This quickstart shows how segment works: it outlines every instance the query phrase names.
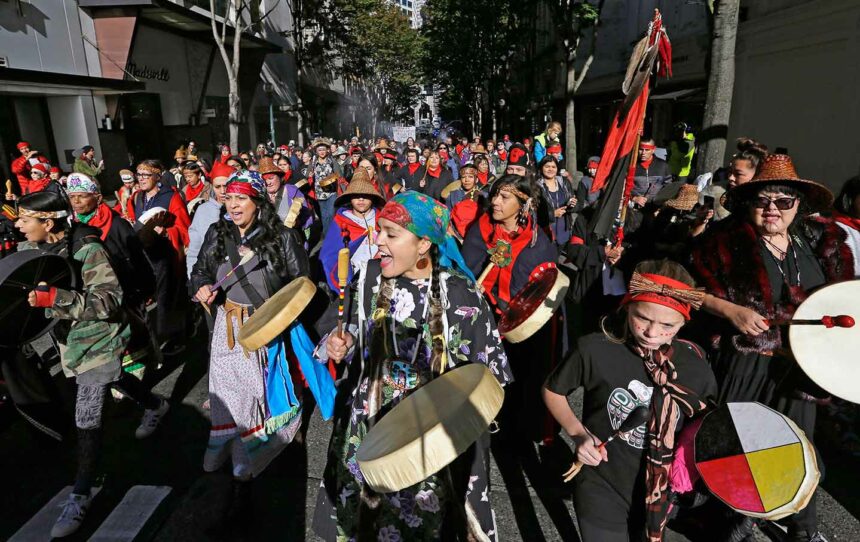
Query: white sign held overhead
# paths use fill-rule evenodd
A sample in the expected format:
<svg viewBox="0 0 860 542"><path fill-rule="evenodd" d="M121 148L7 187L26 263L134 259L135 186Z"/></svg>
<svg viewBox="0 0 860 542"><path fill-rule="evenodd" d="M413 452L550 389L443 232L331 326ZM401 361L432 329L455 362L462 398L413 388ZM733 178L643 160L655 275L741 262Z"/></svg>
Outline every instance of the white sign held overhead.
<svg viewBox="0 0 860 542"><path fill-rule="evenodd" d="M392 137L395 141L400 142L405 142L409 138L415 138L416 130L414 126L408 126L406 127L392 127L393 132Z"/></svg>

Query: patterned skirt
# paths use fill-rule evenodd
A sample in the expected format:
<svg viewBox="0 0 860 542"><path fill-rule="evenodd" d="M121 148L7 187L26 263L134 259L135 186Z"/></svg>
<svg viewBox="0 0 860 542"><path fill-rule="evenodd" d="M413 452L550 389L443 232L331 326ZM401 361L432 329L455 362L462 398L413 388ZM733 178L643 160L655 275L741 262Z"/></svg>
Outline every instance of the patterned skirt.
<svg viewBox="0 0 860 542"><path fill-rule="evenodd" d="M268 465L292 440L301 424L301 406L274 420L269 414L266 401L266 381L268 362L265 347L246 354L237 338L244 317L242 313L231 312L229 326L227 312L219 305L213 332L210 358L209 385L211 428L207 451L207 458L232 455L234 464L249 461L251 475L257 477ZM241 442L247 456L230 451L236 439ZM228 330L233 336L228 340ZM208 471L213 465L205 465Z"/></svg>

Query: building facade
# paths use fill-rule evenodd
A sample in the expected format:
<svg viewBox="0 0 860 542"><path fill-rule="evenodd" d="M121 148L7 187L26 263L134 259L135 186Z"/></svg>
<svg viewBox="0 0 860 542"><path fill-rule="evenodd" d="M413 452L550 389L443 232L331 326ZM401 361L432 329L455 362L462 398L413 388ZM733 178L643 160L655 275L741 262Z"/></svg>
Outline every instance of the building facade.
<svg viewBox="0 0 860 542"><path fill-rule="evenodd" d="M860 72L860 51L860 3L849 0L742 0L737 38L735 83L726 157L727 162L735 151L734 142L740 136L756 138L773 149L784 148L792 155L801 175L821 180L835 190L849 177L860 174L860 158L854 150L860 147L860 135L851 128L860 122L860 106L853 95ZM662 144L670 137L673 124L683 121L698 130L701 126L706 96L710 34L706 2L689 2L685 0L643 0L639 2L605 0L593 60L575 99L579 167L589 155L600 153L610 123L622 95L620 87L633 46L641 37L656 9L660 8L673 48L673 78L659 80L653 89L646 118L646 130ZM540 131L548 120L565 120L563 57L559 55L553 20L547 5L538 1L531 8L525 46L510 71L517 74L507 101L515 106L503 112L504 129L520 138ZM591 31L586 31L578 50L577 71L582 68L591 50Z"/></svg>
<svg viewBox="0 0 860 542"><path fill-rule="evenodd" d="M119 182L114 173L143 158L159 158L169 163L178 147L193 138L205 157L213 156L217 144L228 141L228 95L227 70L213 40L208 0L32 0L31 2L0 2L0 67L0 162L0 167L10 178L9 163L18 154L14 144L25 139L67 172L82 146L90 144L107 164L101 180L108 191ZM291 43L291 16L287 3L262 0L257 9L269 15L260 27L242 35L239 81L242 109L241 148L273 138L278 143L299 139L295 60ZM305 106L312 130L335 129L338 121L327 116L343 99L342 81L308 71L303 78L304 95L312 97ZM218 24L225 2L216 2ZM231 48L233 34L228 24L227 47Z"/></svg>

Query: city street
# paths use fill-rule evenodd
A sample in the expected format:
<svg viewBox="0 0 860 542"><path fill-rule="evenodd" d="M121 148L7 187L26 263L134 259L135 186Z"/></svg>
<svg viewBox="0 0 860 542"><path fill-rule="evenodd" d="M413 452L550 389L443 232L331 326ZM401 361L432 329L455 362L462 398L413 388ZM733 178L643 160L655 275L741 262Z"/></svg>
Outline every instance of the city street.
<svg viewBox="0 0 860 542"><path fill-rule="evenodd" d="M136 441L133 434L140 412L127 400L109 407L106 428L102 488L81 531L68 540L81 541L89 539L132 486L168 486L172 489L135 540L178 541L239 540L317 540L311 528L316 495L324 465L331 424L322 420L316 411L311 418L305 445L293 443L254 484L254 520L238 531L226 529L220 520L228 504L231 478L225 473L203 474L201 463L208 432L207 413L201 407L206 398L207 383L205 361L197 351L190 350L164 368L164 377L155 390L170 397L172 408L157 432L148 440ZM4 491L0 497L0 539L7 540L73 478L74 449L71 443L56 445L34 437L24 422L6 408L0 431L0 454L4 467ZM540 480L537 459L530 464L525 461L521 476L510 476L506 485L498 466L498 458L510 461L509 453L495 456L492 471L492 494L500 540L577 540L571 503L560 484L548 484ZM820 525L831 541L860 541L860 523L857 518L856 470L831 468L824 489L818 489ZM853 514L832 497L831 493L847 496L846 505L853 506ZM665 539L671 542L689 540L673 531ZM756 540L770 540L758 530Z"/></svg>
<svg viewBox="0 0 860 542"><path fill-rule="evenodd" d="M246 542L256 541L394 542L860 542L860 99L860 0L2 0L0 4L0 462L0 542Z"/></svg>

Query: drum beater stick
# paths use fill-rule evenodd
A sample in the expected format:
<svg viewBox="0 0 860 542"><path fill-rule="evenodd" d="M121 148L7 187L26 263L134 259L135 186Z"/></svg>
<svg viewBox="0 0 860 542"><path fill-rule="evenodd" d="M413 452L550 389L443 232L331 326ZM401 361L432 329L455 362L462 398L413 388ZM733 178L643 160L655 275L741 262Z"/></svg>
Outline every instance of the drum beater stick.
<svg viewBox="0 0 860 542"><path fill-rule="evenodd" d="M619 436L624 433L631 431L635 429L650 419L650 411L648 407L643 405L639 405L630 412L621 425L609 438L598 446L598 449L603 449L606 445ZM564 481L568 482L574 478L582 469L583 463L577 460L568 471L564 473Z"/></svg>
<svg viewBox="0 0 860 542"><path fill-rule="evenodd" d="M819 319L795 319L772 322L768 321L769 327L773 327L787 325L822 325L829 329L834 327L845 328L852 328L855 324L854 318L849 315L840 315L832 316L826 315Z"/></svg>

